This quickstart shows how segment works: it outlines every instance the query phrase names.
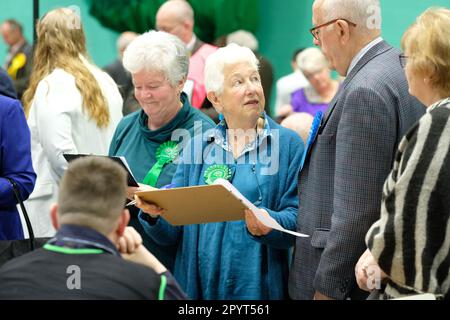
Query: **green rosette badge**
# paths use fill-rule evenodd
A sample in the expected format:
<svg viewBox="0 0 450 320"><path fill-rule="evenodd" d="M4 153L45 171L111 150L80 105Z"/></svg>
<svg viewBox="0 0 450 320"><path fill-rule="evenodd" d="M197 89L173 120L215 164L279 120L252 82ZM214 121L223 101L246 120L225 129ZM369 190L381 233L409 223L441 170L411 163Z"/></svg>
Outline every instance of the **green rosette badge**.
<svg viewBox="0 0 450 320"><path fill-rule="evenodd" d="M176 142L172 141L167 141L159 146L156 152L156 156L157 162L162 162L166 164L172 162L177 158L178 154L178 146Z"/></svg>
<svg viewBox="0 0 450 320"><path fill-rule="evenodd" d="M206 184L211 185L215 182L214 181L220 178L228 180L232 179L231 178L231 169L226 165L213 165L208 168L207 169L204 174L204 179Z"/></svg>
<svg viewBox="0 0 450 320"><path fill-rule="evenodd" d="M144 184L149 185L155 187L158 179L165 165L174 161L178 156L178 146L176 142L172 141L167 141L162 144L157 148L156 155L156 162L146 175L143 181Z"/></svg>

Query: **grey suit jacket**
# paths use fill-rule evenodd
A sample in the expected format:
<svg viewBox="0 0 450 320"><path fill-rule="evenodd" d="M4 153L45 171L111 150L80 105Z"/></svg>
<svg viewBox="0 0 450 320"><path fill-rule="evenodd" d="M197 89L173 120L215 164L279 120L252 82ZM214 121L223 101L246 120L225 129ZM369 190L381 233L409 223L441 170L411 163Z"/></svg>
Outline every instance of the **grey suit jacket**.
<svg viewBox="0 0 450 320"><path fill-rule="evenodd" d="M390 171L398 144L404 134L425 113L425 107L408 93L408 87L404 72L399 61L400 52L383 41L371 48L350 72L330 106L322 122L319 134L308 155L303 169L299 176L299 209L297 228L299 232L309 234L311 238L297 238L289 279L289 293L292 299L312 299L316 290L334 299L357 298L364 297L357 287L354 275L354 268L358 259L366 247L364 241L365 235L372 223L379 218L383 184Z"/></svg>

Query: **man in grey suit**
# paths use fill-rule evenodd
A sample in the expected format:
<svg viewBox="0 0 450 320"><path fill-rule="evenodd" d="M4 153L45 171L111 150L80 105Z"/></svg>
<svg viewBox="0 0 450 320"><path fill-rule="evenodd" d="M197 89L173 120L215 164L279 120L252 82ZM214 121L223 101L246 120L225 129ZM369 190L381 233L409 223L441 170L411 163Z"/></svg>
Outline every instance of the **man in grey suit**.
<svg viewBox="0 0 450 320"><path fill-rule="evenodd" d="M383 184L390 171L398 144L404 134L421 116L425 110L419 102L409 95L405 75L400 63L399 52L381 39L381 8L378 0L316 0L313 5L313 23L316 27L311 29L315 44L320 46L332 66L338 73L346 78L324 116L316 139L309 151L299 178L299 209L297 228L299 232L309 234L311 238L297 238L289 281L289 293L292 299L328 299L365 298L365 294L357 288L353 271L358 259L365 250L364 236L369 228L379 217L382 189Z"/></svg>

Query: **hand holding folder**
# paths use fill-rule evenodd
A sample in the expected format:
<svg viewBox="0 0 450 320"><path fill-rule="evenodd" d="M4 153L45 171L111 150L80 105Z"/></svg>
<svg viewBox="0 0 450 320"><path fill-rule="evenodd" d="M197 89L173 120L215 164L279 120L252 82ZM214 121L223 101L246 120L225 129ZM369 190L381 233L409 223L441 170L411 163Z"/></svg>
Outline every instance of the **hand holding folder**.
<svg viewBox="0 0 450 320"><path fill-rule="evenodd" d="M154 190L137 192L136 195L141 199L163 209L162 217L171 224L177 226L184 225L243 220L245 210L249 209L253 211L258 220L266 226L276 230L292 234L301 237L307 237L309 236L285 229L280 225L269 215L265 212L257 208L247 199L229 182L223 179L218 179L211 185L186 187L163 190Z"/></svg>

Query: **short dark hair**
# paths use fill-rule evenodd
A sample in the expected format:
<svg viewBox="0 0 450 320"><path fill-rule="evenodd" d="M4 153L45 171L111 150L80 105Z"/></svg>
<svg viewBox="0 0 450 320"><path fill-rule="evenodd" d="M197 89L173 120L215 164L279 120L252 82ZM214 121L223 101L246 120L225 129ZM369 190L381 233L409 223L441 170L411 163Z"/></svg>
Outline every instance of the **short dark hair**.
<svg viewBox="0 0 450 320"><path fill-rule="evenodd" d="M58 201L59 207L58 211L61 219L61 223L75 224L90 227L104 234L111 232L114 225L124 207L127 193L127 173L122 167L110 159L103 157L93 157L84 157L71 162L61 181Z"/></svg>
<svg viewBox="0 0 450 320"><path fill-rule="evenodd" d="M3 22L6 23L10 26L11 30L19 30L22 35L23 31L23 27L22 26L17 20L13 19L8 19Z"/></svg>

